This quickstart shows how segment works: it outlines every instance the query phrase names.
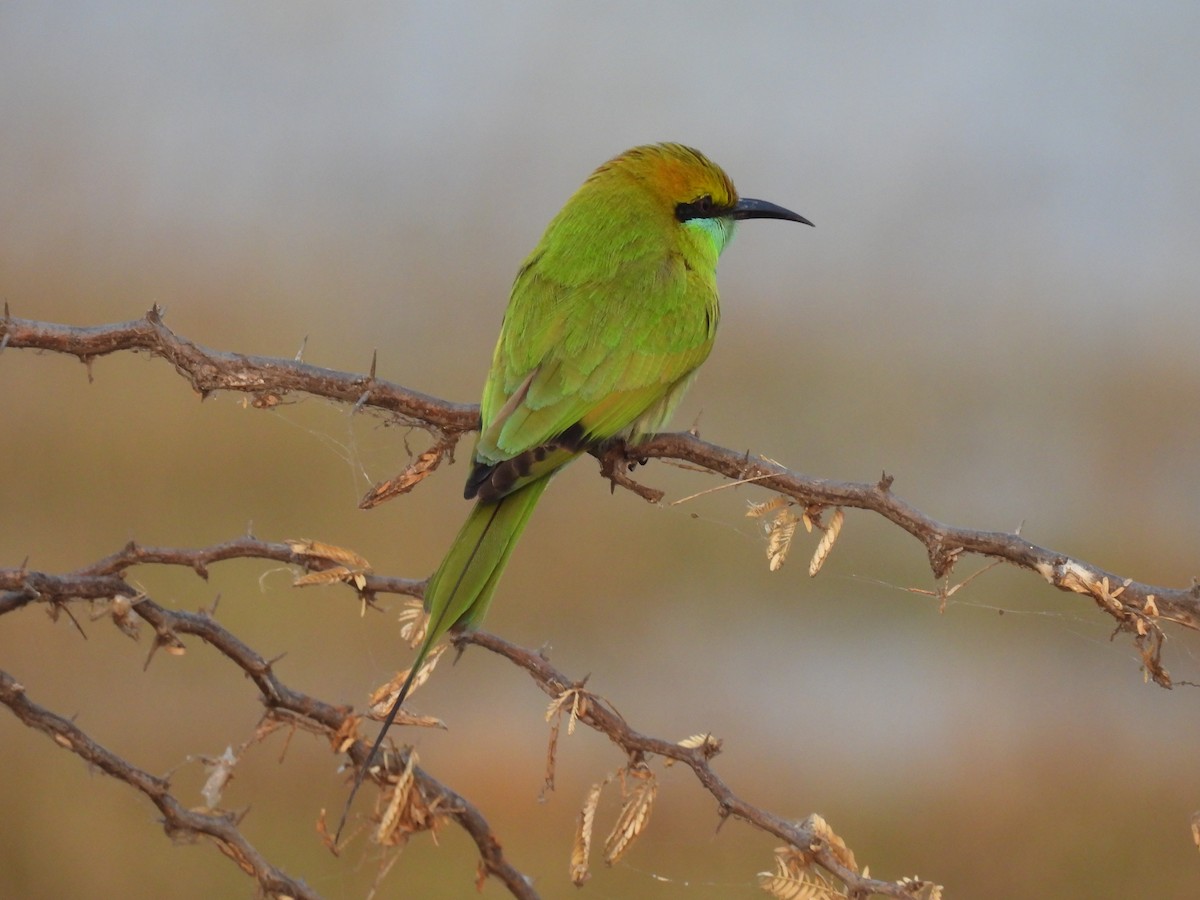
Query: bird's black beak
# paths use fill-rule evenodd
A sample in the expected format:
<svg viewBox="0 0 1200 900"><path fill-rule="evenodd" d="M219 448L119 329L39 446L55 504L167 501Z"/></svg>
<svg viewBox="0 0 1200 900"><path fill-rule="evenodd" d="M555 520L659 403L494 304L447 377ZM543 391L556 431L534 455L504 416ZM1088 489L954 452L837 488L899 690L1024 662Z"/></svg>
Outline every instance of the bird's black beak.
<svg viewBox="0 0 1200 900"><path fill-rule="evenodd" d="M748 198L740 198L729 213L731 218L739 220L761 218L793 221L812 226L812 222L800 215L787 209L767 201Z"/></svg>

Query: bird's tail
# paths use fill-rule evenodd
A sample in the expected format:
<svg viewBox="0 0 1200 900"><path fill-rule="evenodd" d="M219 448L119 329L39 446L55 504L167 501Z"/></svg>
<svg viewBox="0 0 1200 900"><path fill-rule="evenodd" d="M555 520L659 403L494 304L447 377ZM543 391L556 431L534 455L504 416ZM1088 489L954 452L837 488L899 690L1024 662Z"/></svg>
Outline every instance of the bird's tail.
<svg viewBox="0 0 1200 900"><path fill-rule="evenodd" d="M425 608L429 616L426 632L410 670L384 720L380 731L358 773L338 826L335 842L339 839L351 804L430 651L453 628L472 628L482 621L500 577L533 509L551 479L545 476L495 501L477 503L464 524L446 556L425 588Z"/></svg>

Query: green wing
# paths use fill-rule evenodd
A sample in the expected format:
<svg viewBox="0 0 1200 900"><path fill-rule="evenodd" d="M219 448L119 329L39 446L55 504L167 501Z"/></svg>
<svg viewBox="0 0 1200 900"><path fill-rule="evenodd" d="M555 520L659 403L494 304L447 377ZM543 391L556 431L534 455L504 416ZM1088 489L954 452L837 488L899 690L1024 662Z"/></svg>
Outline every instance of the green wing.
<svg viewBox="0 0 1200 900"><path fill-rule="evenodd" d="M694 371L709 354L717 325L718 307L715 280L686 265L683 255L643 255L590 270L587 280L566 278L537 250L516 278L482 401L483 426L475 450L477 468L485 471L511 460L521 462L520 471L497 492L504 494L555 470L590 445L619 435L636 437L662 426Z"/></svg>

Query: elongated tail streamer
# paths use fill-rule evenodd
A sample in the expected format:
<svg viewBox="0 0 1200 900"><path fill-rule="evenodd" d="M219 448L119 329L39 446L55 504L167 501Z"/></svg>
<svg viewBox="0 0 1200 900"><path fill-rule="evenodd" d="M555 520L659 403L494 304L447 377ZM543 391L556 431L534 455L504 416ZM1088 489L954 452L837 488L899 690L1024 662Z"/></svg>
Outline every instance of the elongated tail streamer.
<svg viewBox="0 0 1200 900"><path fill-rule="evenodd" d="M381 729L357 774L337 828L335 843L339 840L351 805L430 650L452 629L470 629L482 620L513 549L533 510L551 479L547 476L495 501L477 503L436 573L431 578L425 590L425 607L431 619L413 664L383 722Z"/></svg>

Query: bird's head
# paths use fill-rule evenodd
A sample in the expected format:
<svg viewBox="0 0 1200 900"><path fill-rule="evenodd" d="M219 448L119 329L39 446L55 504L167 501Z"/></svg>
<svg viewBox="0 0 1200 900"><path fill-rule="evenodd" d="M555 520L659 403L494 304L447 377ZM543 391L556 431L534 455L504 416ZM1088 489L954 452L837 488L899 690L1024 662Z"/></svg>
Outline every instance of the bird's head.
<svg viewBox="0 0 1200 900"><path fill-rule="evenodd" d="M683 228L709 238L718 254L732 235L735 223L742 219L765 218L787 220L812 225L811 221L796 213L767 201L739 197L731 179L722 169L696 150L674 142L635 147L606 162L589 178L589 183L602 186L620 181L638 189L665 219L666 215Z"/></svg>
<svg viewBox="0 0 1200 900"><path fill-rule="evenodd" d="M612 278L617 269L636 259L684 259L687 267L712 277L719 256L731 237L738 220L754 218L773 218L813 224L800 215L769 202L739 197L730 178L703 154L677 143L636 146L598 167L555 216L517 276L520 280L536 262L540 270L565 285Z"/></svg>

